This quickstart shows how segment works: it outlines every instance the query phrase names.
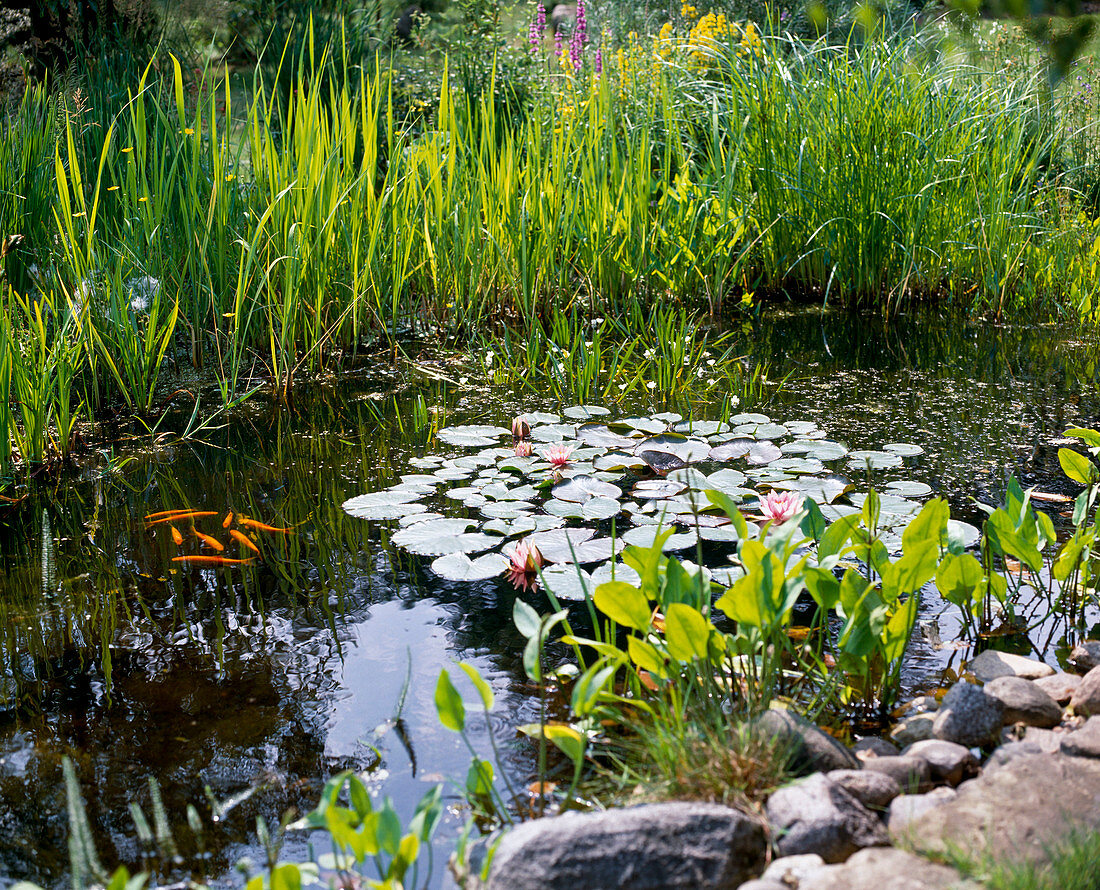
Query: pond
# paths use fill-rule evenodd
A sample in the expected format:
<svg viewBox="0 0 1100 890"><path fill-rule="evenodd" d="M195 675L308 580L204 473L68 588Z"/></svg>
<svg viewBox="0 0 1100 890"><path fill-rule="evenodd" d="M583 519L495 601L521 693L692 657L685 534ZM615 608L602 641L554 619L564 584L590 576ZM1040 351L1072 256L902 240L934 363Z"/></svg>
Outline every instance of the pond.
<svg viewBox="0 0 1100 890"><path fill-rule="evenodd" d="M207 876L240 882L234 863L247 856L259 867L265 857L252 832L257 814L274 826L287 808L312 809L325 777L341 769L371 770L373 786L407 815L435 782L464 777L469 760L461 741L438 724L431 695L440 668L462 660L474 663L497 690L500 739L511 740L514 726L534 719L538 707L519 662L523 639L510 623L514 590L500 579L473 583L442 580L429 569L431 559L406 554L386 543L394 525L347 516L340 506L346 499L392 485L416 456L452 450L409 428L418 401L440 408L440 422L506 425L515 412L562 410L521 391L445 383L413 370L343 378L303 390L292 410L277 410L258 397L223 427L209 430L201 441L151 448L146 438L89 455L70 477L33 483L28 498L0 522L0 693L0 794L0 881L30 879L52 887L64 883L68 859L62 755L75 760L100 850L107 862L141 862L128 805L137 800L149 812L149 778L158 782L184 858L203 861ZM981 523L975 500L997 503L1010 473L1052 495L1069 492L1057 463L1057 443L1068 425L1096 426L1100 418L1099 345L1054 328L1006 328L918 316L886 325L801 309L772 315L740 332L746 356L768 363L768 404L752 407L779 421L811 420L833 440L855 450L908 441L924 451L873 482L902 478L925 483L949 499L954 518ZM178 523L181 536L195 529L225 539L223 524L247 531L263 552L254 563L231 567L172 561L181 551L166 523L147 525L146 515L176 508L211 514ZM944 667L957 666L967 653L935 641L953 639L951 619L935 596L926 596L905 673L907 690L937 686ZM465 817L451 795L428 886L450 886L443 862ZM197 851L185 826L188 803L209 814L206 789L228 807ZM616 414L672 410L701 419L713 415L715 405L636 403L611 407ZM534 751L519 740L503 749L513 775L529 781ZM307 839L291 834L284 856L305 856ZM1043 640L1042 658L1057 659L1057 640ZM232 543L226 557L252 556Z"/></svg>

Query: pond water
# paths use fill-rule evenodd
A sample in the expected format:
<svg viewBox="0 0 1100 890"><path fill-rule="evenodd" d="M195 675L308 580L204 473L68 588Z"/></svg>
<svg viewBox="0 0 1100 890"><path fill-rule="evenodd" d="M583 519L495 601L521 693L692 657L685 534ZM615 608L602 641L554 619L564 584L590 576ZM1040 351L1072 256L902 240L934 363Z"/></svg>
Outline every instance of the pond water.
<svg viewBox="0 0 1100 890"><path fill-rule="evenodd" d="M85 458L74 476L32 485L27 500L0 522L0 792L0 883L25 878L55 887L63 883L68 862L62 755L74 758L101 853L108 864L141 862L127 805L136 799L149 811L148 778L157 779L186 860L198 859L184 821L188 802L208 814L205 792L239 801L205 837L205 873L229 883L238 858L264 859L251 831L258 814L274 825L286 808L312 809L325 777L342 768L371 769L378 792L392 796L404 816L436 781L464 776L469 759L459 739L438 725L431 694L441 666L471 660L492 683L498 696L499 731L513 775L528 781L534 753L510 728L534 718L537 709L519 662L521 639L510 623L514 593L504 582L452 583L435 577L424 560L386 547L391 524L352 519L339 506L347 498L392 484L412 459L439 447L408 429L416 397L445 409L446 422L506 424L514 412L562 408L512 391L452 385L404 371L400 375L352 376L302 392L294 410L277 410L258 399L201 443L149 448L123 445ZM809 420L852 449L909 441L925 452L906 463L903 477L927 483L949 499L955 517L980 522L974 499L995 503L1010 472L1047 492L1069 492L1057 465L1057 443L1066 426L1100 424L1099 345L1051 328L1006 328L916 317L885 326L836 315L800 311L773 315L743 333L746 355L769 363L770 399L763 412L780 421ZM165 525L146 528L145 514L181 507L212 512L215 528L230 510L295 534L255 531L265 553L256 564L230 570L171 562L179 551ZM905 673L909 690L938 683L941 670L966 654L932 647L933 635L917 635ZM465 816L453 806L444 818L430 887L450 886L443 860ZM943 639L951 639L951 619L933 595L922 604L922 628L938 620ZM632 403L622 413L672 409L704 418L715 406ZM306 839L291 835L283 856L306 856Z"/></svg>

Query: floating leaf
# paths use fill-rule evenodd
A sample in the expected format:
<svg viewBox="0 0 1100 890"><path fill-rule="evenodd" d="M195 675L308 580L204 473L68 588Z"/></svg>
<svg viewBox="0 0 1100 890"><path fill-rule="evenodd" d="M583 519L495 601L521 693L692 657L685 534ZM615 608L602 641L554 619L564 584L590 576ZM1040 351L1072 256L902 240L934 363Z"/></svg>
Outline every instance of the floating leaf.
<svg viewBox="0 0 1100 890"><path fill-rule="evenodd" d="M677 423L683 419L682 415L674 412L664 412L652 415L652 419L669 425Z"/></svg>
<svg viewBox="0 0 1100 890"><path fill-rule="evenodd" d="M485 554L472 560L465 553L457 552L438 557L431 564L432 571L445 579L453 581L474 581L485 580L499 576L508 568L509 562L506 558L496 553Z"/></svg>
<svg viewBox="0 0 1100 890"><path fill-rule="evenodd" d="M775 469L802 475L816 475L825 471L825 466L820 460L809 458L787 457L774 461L770 466Z"/></svg>
<svg viewBox="0 0 1100 890"><path fill-rule="evenodd" d="M811 421L790 421L783 424L791 434L798 436L808 437L812 434L819 431L815 423Z"/></svg>
<svg viewBox="0 0 1100 890"><path fill-rule="evenodd" d="M596 586L593 582L592 576L575 565L554 565L543 569L540 579L546 587L558 600L581 601L586 600L586 591L589 595Z"/></svg>
<svg viewBox="0 0 1100 890"><path fill-rule="evenodd" d="M353 498L343 504L343 509L353 517L374 521L395 520L416 513L422 513L427 511L426 505L418 502L398 504L375 504L357 505L352 503L358 499Z"/></svg>
<svg viewBox="0 0 1100 890"><path fill-rule="evenodd" d="M666 477L668 481L675 482L681 482L691 489L700 490L708 486L708 476L692 466L673 471Z"/></svg>
<svg viewBox="0 0 1100 890"><path fill-rule="evenodd" d="M538 425L550 425L559 423L562 419L558 414L543 412L529 412L524 414L520 415L531 427Z"/></svg>
<svg viewBox="0 0 1100 890"><path fill-rule="evenodd" d="M617 425L621 425L640 432L652 435L663 433L668 428L668 423L656 417L651 418L629 417L617 422Z"/></svg>
<svg viewBox="0 0 1100 890"><path fill-rule="evenodd" d="M632 492L635 497L650 499L663 499L675 496L687 490L687 485L683 482L666 479L644 480L637 482Z"/></svg>
<svg viewBox="0 0 1100 890"><path fill-rule="evenodd" d="M524 501L502 501L500 502L488 502L479 506L479 512L484 516L491 519L513 519L526 514L534 508L534 504Z"/></svg>
<svg viewBox="0 0 1100 890"><path fill-rule="evenodd" d="M887 484L884 488L884 492L908 498L914 498L925 497L932 494L933 489L925 483L912 481L895 481Z"/></svg>
<svg viewBox="0 0 1100 890"><path fill-rule="evenodd" d="M464 447L470 447L492 445L501 437L511 435L510 431L501 427L477 425L463 425L441 429L436 436L442 442L452 445Z"/></svg>
<svg viewBox="0 0 1100 890"><path fill-rule="evenodd" d="M402 527L419 522L429 521L446 518L443 514L436 512L413 513L398 518L398 523Z"/></svg>
<svg viewBox="0 0 1100 890"><path fill-rule="evenodd" d="M577 428L577 439L584 445L603 448L632 448L636 442L630 438L613 432L606 425L592 424L585 424Z"/></svg>
<svg viewBox="0 0 1100 890"><path fill-rule="evenodd" d="M474 553L490 549L501 542L501 537L494 535L489 535L479 532L445 535L434 535L429 538L409 538L401 548L412 554L426 556L435 556L456 553ZM422 525L412 525L401 532L412 532L419 529Z"/></svg>
<svg viewBox="0 0 1100 890"><path fill-rule="evenodd" d="M549 515L520 513L512 518L494 519L483 524L481 530L507 537L512 537L529 534L533 532L547 531L562 527L565 523L562 518Z"/></svg>
<svg viewBox="0 0 1100 890"><path fill-rule="evenodd" d="M646 466L645 462L637 456L620 452L612 452L594 460L593 464L596 470L615 471L624 471L628 469L639 469Z"/></svg>
<svg viewBox="0 0 1100 890"><path fill-rule="evenodd" d="M432 542L441 537L448 538L463 534L476 524L472 521L465 519L446 518L437 520L416 523L402 529L391 536L391 541L395 546L406 548L410 546L418 546Z"/></svg>
<svg viewBox="0 0 1100 890"><path fill-rule="evenodd" d="M555 443L574 439L576 435L576 427L568 424L555 424L551 425L541 426L532 429L531 435L531 439L537 442L550 443Z"/></svg>
<svg viewBox="0 0 1100 890"><path fill-rule="evenodd" d="M589 521L599 521L609 519L617 515L620 511L620 505L617 499L602 497L596 497L587 501L581 506L582 518Z"/></svg>
<svg viewBox="0 0 1100 890"><path fill-rule="evenodd" d="M431 487L440 484L441 480L436 476L428 474L403 474L400 478L403 485L411 486L424 485Z"/></svg>
<svg viewBox="0 0 1100 890"><path fill-rule="evenodd" d="M769 484L774 489L784 491L795 491L815 501L819 506L833 503L836 500L854 489L853 483L845 477L834 475L822 478L803 478L777 481Z"/></svg>
<svg viewBox="0 0 1100 890"><path fill-rule="evenodd" d="M758 413L741 413L730 418L730 423L734 425L749 424L759 424L770 423L771 419L766 415Z"/></svg>
<svg viewBox="0 0 1100 890"><path fill-rule="evenodd" d="M707 459L711 449L706 442L693 438L687 438L681 435L669 433L648 438L644 440L635 447L634 452L653 466L650 455L655 452L669 454L678 458L682 466Z"/></svg>
<svg viewBox="0 0 1100 890"><path fill-rule="evenodd" d="M614 580L621 581L633 585L639 585L641 578L635 569L622 563L609 561L593 570L591 575L592 583L597 586L603 583Z"/></svg>
<svg viewBox="0 0 1100 890"><path fill-rule="evenodd" d="M582 406L574 406L564 409L563 413L565 417L575 420L588 420L592 418L606 416L611 413L609 409L599 406L584 405Z"/></svg>
<svg viewBox="0 0 1100 890"><path fill-rule="evenodd" d="M628 530L622 535L622 541L627 544L645 548L652 547L658 535L667 529L656 525L635 526ZM675 533L668 537L662 546L662 550L668 552L686 549L696 544L698 536L693 529L680 533Z"/></svg>
<svg viewBox="0 0 1100 890"><path fill-rule="evenodd" d="M911 457L923 454L925 450L920 446L908 443L892 443L883 446L883 450L904 457Z"/></svg>
<svg viewBox="0 0 1100 890"><path fill-rule="evenodd" d="M850 465L858 468L882 469L900 466L902 462L901 456L890 452L870 450L851 451L848 456Z"/></svg>
<svg viewBox="0 0 1100 890"><path fill-rule="evenodd" d="M684 468L687 464L680 458L674 454L662 451L641 451L638 456L653 470L658 473L667 473L674 470Z"/></svg>
<svg viewBox="0 0 1100 890"><path fill-rule="evenodd" d="M690 420L678 423L673 428L676 432L693 434L697 436L708 436L729 431L729 425L718 421L706 420Z"/></svg>
<svg viewBox="0 0 1100 890"><path fill-rule="evenodd" d="M616 486L586 475L578 475L562 481L552 487L551 492L554 498L575 503L582 503L594 497L609 498L618 498L622 496L622 491Z"/></svg>
<svg viewBox="0 0 1100 890"><path fill-rule="evenodd" d="M759 425L754 431L753 436L758 440L767 440L787 437L788 431L786 427L780 424L769 423Z"/></svg>
<svg viewBox="0 0 1100 890"><path fill-rule="evenodd" d="M964 548L968 548L977 544L981 536L979 529L968 523L952 519L947 522L947 535L949 544Z"/></svg>
<svg viewBox="0 0 1100 890"><path fill-rule="evenodd" d="M739 490L743 487L747 480L746 475L738 470L730 469L723 469L710 474L707 478L707 483L706 487L715 489L721 491L725 491L733 489Z"/></svg>

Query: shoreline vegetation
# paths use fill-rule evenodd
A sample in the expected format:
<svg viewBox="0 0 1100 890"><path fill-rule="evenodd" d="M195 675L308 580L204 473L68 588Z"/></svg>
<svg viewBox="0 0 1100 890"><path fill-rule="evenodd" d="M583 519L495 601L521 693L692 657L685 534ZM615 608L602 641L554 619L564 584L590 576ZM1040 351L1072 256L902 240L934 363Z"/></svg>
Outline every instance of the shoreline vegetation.
<svg viewBox="0 0 1100 890"><path fill-rule="evenodd" d="M1048 72L1023 45L998 39L989 64L971 65L935 25L890 27L886 18L811 41L785 31L782 16L739 21L685 4L651 34L617 31L614 10L594 10L558 51L532 21L528 45L507 40L499 23L410 75L391 45L366 39L357 20L305 21L246 78L225 68L187 68L163 45L146 58L92 59L50 82L28 87L0 136L0 231L6 234L0 327L0 478L64 460L105 418L124 416L155 432L167 404L188 405L184 436L263 385L288 402L297 379L346 369L420 344L512 343L511 355L575 339L597 318L608 320L605 334L643 354L658 318L686 333L704 319L735 319L775 299L807 300L890 316L920 306L1010 320L1057 320L1091 327L1097 318L1100 239L1089 214L1093 176L1091 66L1080 66L1079 88L1051 89ZM212 382L215 396L200 404L196 379Z"/></svg>

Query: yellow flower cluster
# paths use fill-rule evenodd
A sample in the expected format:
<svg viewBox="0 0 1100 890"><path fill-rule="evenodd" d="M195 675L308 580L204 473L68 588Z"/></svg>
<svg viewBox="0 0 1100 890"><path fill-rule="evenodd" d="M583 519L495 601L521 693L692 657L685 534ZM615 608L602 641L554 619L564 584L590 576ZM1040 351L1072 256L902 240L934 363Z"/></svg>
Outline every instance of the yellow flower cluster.
<svg viewBox="0 0 1100 890"><path fill-rule="evenodd" d="M738 52L740 56L749 53L757 55L763 55L763 42L753 23L750 21L745 26L742 32Z"/></svg>
<svg viewBox="0 0 1100 890"><path fill-rule="evenodd" d="M673 26L671 22L666 21L662 27L655 41L655 49L658 56L665 59L670 59L673 53L675 39Z"/></svg>
<svg viewBox="0 0 1100 890"><path fill-rule="evenodd" d="M713 55L713 50L717 49L721 42L726 42L734 32L724 14L709 12L697 21L689 33L690 53L692 60L700 64L705 64Z"/></svg>
<svg viewBox="0 0 1100 890"><path fill-rule="evenodd" d="M683 18L693 20L698 17L698 11L696 7L685 0L683 1L681 8L681 14Z"/></svg>

